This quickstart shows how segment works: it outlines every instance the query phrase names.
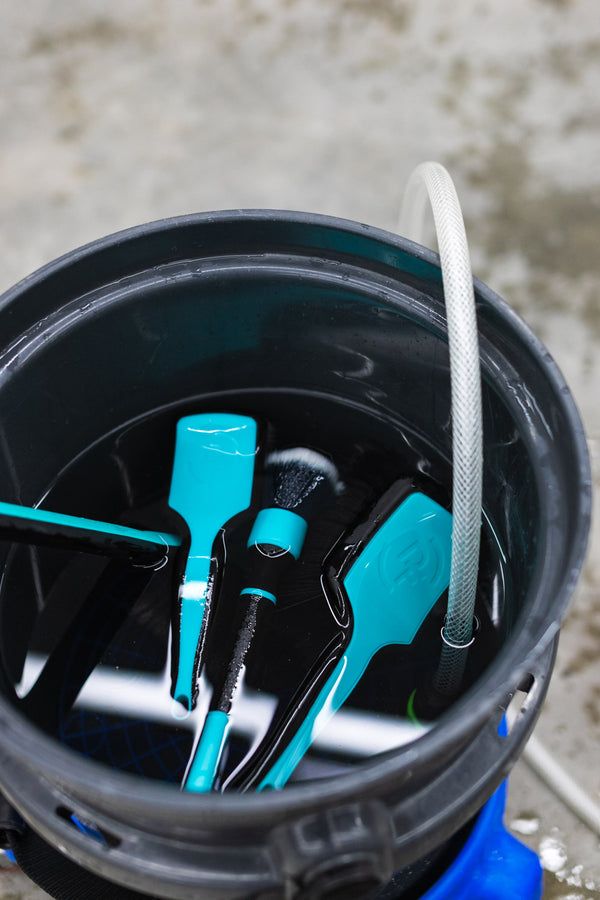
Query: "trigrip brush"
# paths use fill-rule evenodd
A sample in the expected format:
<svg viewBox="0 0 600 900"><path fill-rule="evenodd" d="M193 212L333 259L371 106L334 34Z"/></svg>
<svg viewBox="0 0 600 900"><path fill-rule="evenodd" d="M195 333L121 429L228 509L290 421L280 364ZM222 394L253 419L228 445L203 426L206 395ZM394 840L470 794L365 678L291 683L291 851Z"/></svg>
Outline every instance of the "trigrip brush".
<svg viewBox="0 0 600 900"><path fill-rule="evenodd" d="M198 690L197 681L202 662L202 651L214 588L216 563L213 554L213 545L220 532L232 518L248 508L251 502L257 442L257 424L252 418L226 413L207 413L183 417L178 423L169 504L186 522L191 536L186 566L178 594L178 604L173 625L173 696L189 710L194 707Z"/></svg>
<svg viewBox="0 0 600 900"><path fill-rule="evenodd" d="M236 786L243 790L283 787L319 732L349 697L378 651L391 644L411 644L420 628L449 583L452 522L451 514L428 496L412 487L409 479L402 479L389 488L364 521L340 541L324 562L322 583L333 615L341 629L302 683L284 716L265 736L258 749L236 778Z"/></svg>
<svg viewBox="0 0 600 900"><path fill-rule="evenodd" d="M309 521L340 491L337 469L331 461L315 451L299 447L271 453L266 461L264 503L255 520L248 541L248 572L247 585L240 593L240 602L245 605L243 620L237 635L233 653L220 683L215 684L208 714L184 781L183 787L186 791L201 792L211 791L219 765L225 742L234 693L261 614L276 602L278 582L289 563L300 556Z"/></svg>

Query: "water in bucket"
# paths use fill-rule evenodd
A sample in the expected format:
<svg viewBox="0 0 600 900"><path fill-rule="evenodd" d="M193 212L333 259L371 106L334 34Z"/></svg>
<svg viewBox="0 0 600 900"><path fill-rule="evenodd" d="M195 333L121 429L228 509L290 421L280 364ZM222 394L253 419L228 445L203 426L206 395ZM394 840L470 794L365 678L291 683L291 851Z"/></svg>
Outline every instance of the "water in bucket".
<svg viewBox="0 0 600 900"><path fill-rule="evenodd" d="M400 422L373 416L368 409L349 408L331 398L275 392L247 392L204 400L203 409L228 407L272 423L272 444L286 448L306 443L335 461L344 490L310 526L302 555L286 574L275 606L257 634L233 709L227 757L218 781L225 785L265 732L276 713L286 709L338 629L322 586L325 558L340 539L350 533L391 485L403 477L445 508L449 507L448 463ZM104 628L82 629L71 642L59 677L31 704L24 700L26 712L68 747L114 768L177 784L183 780L196 735L205 717L213 681L233 650L239 587L246 564L249 517L226 532L226 563L207 644L207 661L197 709L191 715L171 699L170 666L171 624L181 561L174 555L150 577L144 569L114 624L108 609ZM444 591L411 644L390 644L376 653L362 679L291 778L296 780L335 774L419 737L437 713L423 708L420 723L408 715L411 696L435 669L439 656L446 597ZM43 502L48 509L81 509L107 521L125 521L145 529L174 523L167 504L177 408L168 408L119 429L82 454L58 476ZM23 674L14 668L18 694L25 699L35 677L106 570L106 559L45 548L36 550L33 566L31 548L15 547L2 584L23 617L21 646L11 645L16 659L26 653ZM505 602L507 572L493 526L486 522L477 607L479 636L470 657L464 691L478 676L503 642L508 626ZM43 586L42 609L26 600L36 594L36 580ZM91 657L96 663L81 696L78 691ZM47 691L64 700L53 705Z"/></svg>

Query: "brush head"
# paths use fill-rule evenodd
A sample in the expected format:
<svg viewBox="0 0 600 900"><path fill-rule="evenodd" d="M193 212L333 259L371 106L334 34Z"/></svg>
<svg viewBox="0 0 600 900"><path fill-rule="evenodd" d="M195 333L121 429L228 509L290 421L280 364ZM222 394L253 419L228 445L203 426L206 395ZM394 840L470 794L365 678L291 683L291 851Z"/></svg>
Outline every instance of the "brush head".
<svg viewBox="0 0 600 900"><path fill-rule="evenodd" d="M265 471L267 505L292 511L306 520L340 493L343 487L336 467L328 458L317 452L303 447L297 447L273 452L267 457Z"/></svg>

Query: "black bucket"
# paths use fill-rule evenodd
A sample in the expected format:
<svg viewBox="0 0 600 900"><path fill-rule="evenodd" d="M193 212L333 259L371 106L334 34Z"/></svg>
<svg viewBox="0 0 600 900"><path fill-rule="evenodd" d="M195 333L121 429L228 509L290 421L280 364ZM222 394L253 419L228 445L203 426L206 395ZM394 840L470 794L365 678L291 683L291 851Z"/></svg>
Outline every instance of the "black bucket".
<svg viewBox="0 0 600 900"><path fill-rule="evenodd" d="M451 498L451 442L449 368L441 278L437 255L402 238L355 223L294 212L236 212L187 216L131 229L73 252L26 279L0 300L2 339L0 382L2 499L94 518L161 528L166 509L175 423L182 415L214 408L255 414L273 421L287 442L314 446L347 468L358 462L379 477L419 474ZM271 792L188 795L160 781L160 772L117 771L108 757L95 753L88 732L53 735L30 718L16 691L28 651L48 648L80 606L99 571L75 566L70 553L1 544L0 640L3 694L0 698L0 787L14 813L3 823L17 845L28 832L37 836L32 852L52 866L66 857L78 864L70 873L92 896L182 898L370 897L398 870L433 854L467 824L506 776L531 732L547 689L561 621L582 565L590 518L590 475L583 429L571 395L548 352L509 307L483 284L475 283L482 366L485 458L484 497L488 563L481 585L488 615L469 689L422 738L330 776ZM499 732L507 706L517 688L526 693L519 716L506 737ZM47 614L46 598L59 589L67 608L60 623ZM145 618L141 614L135 648L143 644ZM97 876L115 884L101 891ZM56 896L80 896L56 887Z"/></svg>

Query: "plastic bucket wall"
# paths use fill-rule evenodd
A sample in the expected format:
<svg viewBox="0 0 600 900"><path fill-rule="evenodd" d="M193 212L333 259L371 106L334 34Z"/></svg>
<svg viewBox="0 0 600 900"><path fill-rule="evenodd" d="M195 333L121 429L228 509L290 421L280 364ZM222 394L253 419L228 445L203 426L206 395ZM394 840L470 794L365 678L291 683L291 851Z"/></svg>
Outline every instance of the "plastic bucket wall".
<svg viewBox="0 0 600 900"><path fill-rule="evenodd" d="M184 217L135 228L73 252L23 281L1 299L0 391L2 499L34 505L47 494L61 472L108 434L161 412L160 422L173 424L181 414L261 396L277 397L281 415L293 422L298 399L297 432L335 454L350 435L382 429L390 449L449 484L450 466L449 370L440 272L435 254L396 236L354 223L304 214L268 212L232 212ZM35 729L5 696L0 699L0 784L7 799L40 835L86 867L118 883L163 897L291 897L299 886L319 897L319 880L345 868L348 881L384 881L391 872L430 851L457 831L487 800L510 769L533 726L547 687L560 622L581 568L589 523L590 479L583 429L569 391L547 351L508 306L484 285L475 284L481 345L485 447L484 507L505 553L510 589L496 619L502 648L469 692L418 742L361 766L355 773L270 794L197 797L121 774L78 756ZM25 616L4 590L0 613L5 692L9 696L25 651L17 636ZM168 487L171 429L160 428L140 451L140 470ZM108 485L90 483L79 509L63 510L112 519L118 500ZM522 714L507 738L497 732L509 698L519 685L529 688ZM102 845L70 826L64 809L110 833L110 846ZM323 417L310 412L331 399L338 411L330 436L323 435Z"/></svg>

